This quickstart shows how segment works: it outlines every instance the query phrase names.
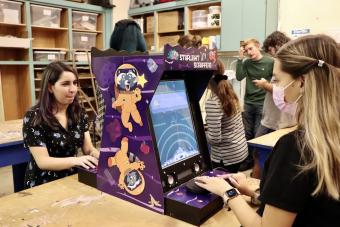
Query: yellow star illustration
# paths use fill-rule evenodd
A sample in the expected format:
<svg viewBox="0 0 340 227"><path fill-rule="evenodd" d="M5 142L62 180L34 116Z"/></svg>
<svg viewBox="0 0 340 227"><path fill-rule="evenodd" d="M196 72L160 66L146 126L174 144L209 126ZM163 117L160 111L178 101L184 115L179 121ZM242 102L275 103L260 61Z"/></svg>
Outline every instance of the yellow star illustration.
<svg viewBox="0 0 340 227"><path fill-rule="evenodd" d="M151 206L152 207L156 207L154 206L161 207L160 201L155 200L153 196L150 194L149 193L150 197L150 201L148 202Z"/></svg>
<svg viewBox="0 0 340 227"><path fill-rule="evenodd" d="M141 76L138 76L138 80L137 84L141 85L142 88L144 88L145 83L149 82L145 79L145 77L143 73Z"/></svg>

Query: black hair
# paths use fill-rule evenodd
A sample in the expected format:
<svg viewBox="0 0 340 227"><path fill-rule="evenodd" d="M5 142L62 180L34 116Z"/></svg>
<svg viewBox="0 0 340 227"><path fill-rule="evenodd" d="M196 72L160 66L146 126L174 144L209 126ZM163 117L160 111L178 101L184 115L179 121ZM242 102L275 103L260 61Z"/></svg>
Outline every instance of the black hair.
<svg viewBox="0 0 340 227"><path fill-rule="evenodd" d="M59 125L57 120L54 115L53 111L56 106L56 102L55 98L53 94L49 92L49 86L55 84L60 78L63 72L70 72L75 75L77 80L79 79L76 70L72 68L72 67L61 62L53 62L47 65L43 73L42 78L41 89L39 97L38 103L31 108L37 111L37 114L33 120L33 125L45 124L53 129L57 129L58 125ZM67 109L67 113L69 124L76 124L79 122L81 113L81 107L78 101L78 95L76 95L73 102L69 105Z"/></svg>
<svg viewBox="0 0 340 227"><path fill-rule="evenodd" d="M111 35L110 42L110 47L118 51L123 50L127 50L125 51L132 52L136 51L145 52L146 50L146 44L140 27L134 20L130 19L125 19L117 22Z"/></svg>

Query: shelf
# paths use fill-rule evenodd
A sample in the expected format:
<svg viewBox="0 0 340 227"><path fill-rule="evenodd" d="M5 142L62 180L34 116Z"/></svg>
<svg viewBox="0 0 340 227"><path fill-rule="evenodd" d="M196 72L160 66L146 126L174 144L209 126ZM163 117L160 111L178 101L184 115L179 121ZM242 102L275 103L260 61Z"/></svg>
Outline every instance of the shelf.
<svg viewBox="0 0 340 227"><path fill-rule="evenodd" d="M27 65L30 63L27 61L0 61L0 65Z"/></svg>
<svg viewBox="0 0 340 227"><path fill-rule="evenodd" d="M34 4L39 4L46 5L46 3L50 6L60 8L61 6L65 8L71 8L78 11L80 10L81 11L102 12L106 9L103 7L95 5L87 4L76 2L61 0L52 0L54 1L48 0L34 0Z"/></svg>
<svg viewBox="0 0 340 227"><path fill-rule="evenodd" d="M34 67L34 70L37 71L42 71L46 68L38 67Z"/></svg>
<svg viewBox="0 0 340 227"><path fill-rule="evenodd" d="M53 62L54 61L33 61L33 64L36 65L47 65ZM68 64L72 64L72 62L62 61L63 63ZM40 68L39 68L35 68L35 70L45 70Z"/></svg>
<svg viewBox="0 0 340 227"><path fill-rule="evenodd" d="M150 33L143 33L144 36L153 36L155 34L152 32Z"/></svg>
<svg viewBox="0 0 340 227"><path fill-rule="evenodd" d="M94 33L104 33L101 31L95 31L91 30L79 29L73 29L71 30L75 32L79 32Z"/></svg>
<svg viewBox="0 0 340 227"><path fill-rule="evenodd" d="M42 74L45 69L52 61L48 61L47 58L41 61L35 60L34 52L43 50L48 51L64 51L67 55L63 63L71 66L75 66L79 72L85 75L79 78L81 88L84 86L90 88L84 88L85 96L90 96L91 98L88 103L84 101L85 107L88 108L89 104L93 105L95 93L92 83L95 78L91 78L89 62L85 61L73 62L70 60L72 56L72 51L73 32L83 32L90 33L89 36L94 36L96 40L96 48L103 49L107 47L112 29L112 23L104 23L112 19L112 11L103 7L88 4L76 3L64 0L36 0L32 1L24 0L14 0L22 3L20 11L21 18L17 21L21 24L15 24L0 22L0 36L28 39L29 45L18 47L19 42L13 39L13 46L7 40L3 39L4 42L0 48L0 70L1 74L0 91L0 120L20 119L31 105L37 101L38 96L41 91ZM33 25L31 17L34 13L31 8L32 4L61 9L60 16L60 27L46 27L50 24L40 23ZM94 13L98 15L97 22L96 31L87 30L85 28L76 29L72 29L72 11L77 11L87 13ZM93 108L88 110L93 112ZM43 19L51 19L46 17Z"/></svg>
<svg viewBox="0 0 340 227"><path fill-rule="evenodd" d="M5 28L5 26L8 27L26 27L26 24L18 24L6 23L0 22L0 27L4 26Z"/></svg>
<svg viewBox="0 0 340 227"><path fill-rule="evenodd" d="M57 31L61 31L59 30L63 31L67 31L68 29L69 28L61 27L57 28L49 27L40 26L32 25L31 28L32 26L32 30L44 30Z"/></svg>
<svg viewBox="0 0 340 227"><path fill-rule="evenodd" d="M31 93L31 85L29 73L29 65L0 65L1 79L0 87L1 91L1 101L3 109L3 115L1 116L2 120L9 120L22 119L23 115L32 104Z"/></svg>
<svg viewBox="0 0 340 227"><path fill-rule="evenodd" d="M208 9L209 6L213 6L217 5L221 6L221 1L206 1L208 2L198 4L194 4L189 6L188 7L190 11L204 9Z"/></svg>
<svg viewBox="0 0 340 227"><path fill-rule="evenodd" d="M90 76L86 77L81 77L80 75L79 80L91 79L91 78L95 79L95 78Z"/></svg>
<svg viewBox="0 0 340 227"><path fill-rule="evenodd" d="M29 59L29 51L28 49L18 48L0 48L0 62L2 62L12 64L11 62L27 62Z"/></svg>
<svg viewBox="0 0 340 227"><path fill-rule="evenodd" d="M57 51L67 51L70 49L64 48L56 48L42 47L34 47L31 49L38 50L45 50L50 51L48 50Z"/></svg>
<svg viewBox="0 0 340 227"><path fill-rule="evenodd" d="M85 51L89 52L92 50L88 49L73 49L73 51L78 52L87 52Z"/></svg>
<svg viewBox="0 0 340 227"><path fill-rule="evenodd" d="M88 100L86 100L84 96L80 96L78 97L81 103L82 102L87 102L89 99L90 102L95 101L95 98L93 97L88 97Z"/></svg>
<svg viewBox="0 0 340 227"><path fill-rule="evenodd" d="M206 31L215 30L219 30L222 28L219 26L215 26L217 27L212 27L200 28L190 29L188 30L194 32L197 31Z"/></svg>
<svg viewBox="0 0 340 227"><path fill-rule="evenodd" d="M185 31L183 30L175 30L173 31L159 32L157 33L160 35L164 34L177 33L182 33Z"/></svg>
<svg viewBox="0 0 340 227"><path fill-rule="evenodd" d="M33 64L36 65L47 65L51 63L52 62L54 61L33 61ZM78 69L87 69L87 70L89 69L88 64L88 62L75 62L76 65L87 65L87 67L78 67ZM72 61L62 61L63 63L71 65L73 64ZM34 70L44 70L44 68L36 67L35 66ZM0 62L1 64L1 60Z"/></svg>
<svg viewBox="0 0 340 227"><path fill-rule="evenodd" d="M77 66L78 65L88 65L90 64L86 61L78 61L80 62L75 62ZM89 69L89 67L85 67L87 68L83 68L85 69Z"/></svg>
<svg viewBox="0 0 340 227"><path fill-rule="evenodd" d="M201 4L206 3L217 3L222 2L219 0L183 0L179 1L175 1L164 3L154 5L150 6L140 7L132 9L129 9L128 14L130 16L136 16L149 13L152 13L156 11L166 11L174 9L182 8L186 6L187 5Z"/></svg>
<svg viewBox="0 0 340 227"><path fill-rule="evenodd" d="M27 50L30 48L20 47L14 47L4 46L0 46L1 49L20 49Z"/></svg>
<svg viewBox="0 0 340 227"><path fill-rule="evenodd" d="M67 30L44 29L33 29L32 32L32 47L33 49L37 49L44 50L44 49L51 50L62 50L66 51L69 45L69 41L68 36L69 34Z"/></svg>

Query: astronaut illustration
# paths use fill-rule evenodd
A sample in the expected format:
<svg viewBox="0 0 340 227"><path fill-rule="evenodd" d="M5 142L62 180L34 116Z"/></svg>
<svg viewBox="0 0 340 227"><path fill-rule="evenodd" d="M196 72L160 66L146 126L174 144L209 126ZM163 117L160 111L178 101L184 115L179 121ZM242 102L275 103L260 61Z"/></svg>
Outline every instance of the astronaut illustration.
<svg viewBox="0 0 340 227"><path fill-rule="evenodd" d="M144 88L144 84L148 81L145 80L144 75L139 76L137 69L133 65L129 64L123 64L117 68L115 75L115 93L116 99L112 104L112 108L116 109L120 108L121 112L121 118L123 126L129 130L129 132L133 132L133 126L130 120L130 115L134 121L141 126L143 126L142 120L136 104L138 102L142 99L141 89L136 86L140 85Z"/></svg>

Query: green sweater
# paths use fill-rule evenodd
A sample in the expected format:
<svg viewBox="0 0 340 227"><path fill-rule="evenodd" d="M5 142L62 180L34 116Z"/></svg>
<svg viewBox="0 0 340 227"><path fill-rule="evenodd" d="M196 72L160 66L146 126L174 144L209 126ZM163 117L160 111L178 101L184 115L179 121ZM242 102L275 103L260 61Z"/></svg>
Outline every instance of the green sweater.
<svg viewBox="0 0 340 227"><path fill-rule="evenodd" d="M263 89L256 87L252 81L252 80L264 78L268 81L270 81L272 76L274 62L272 58L264 56L259 60L255 61L250 59L246 59L245 61L239 60L237 61L236 76L237 80L240 81L246 77L246 90L244 100L245 104L262 105L265 97L266 91Z"/></svg>

